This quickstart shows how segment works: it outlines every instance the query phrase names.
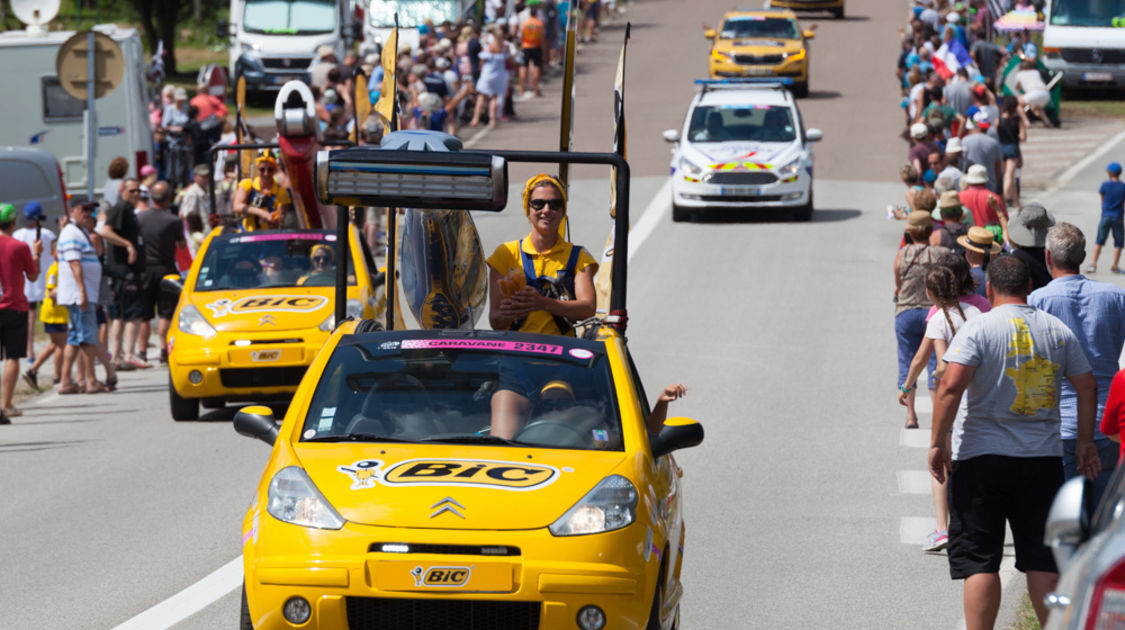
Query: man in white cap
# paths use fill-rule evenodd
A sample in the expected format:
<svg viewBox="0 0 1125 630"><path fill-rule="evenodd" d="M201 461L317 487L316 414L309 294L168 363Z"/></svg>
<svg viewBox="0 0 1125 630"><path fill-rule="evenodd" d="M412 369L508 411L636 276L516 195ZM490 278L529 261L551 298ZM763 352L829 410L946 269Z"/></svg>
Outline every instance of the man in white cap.
<svg viewBox="0 0 1125 630"><path fill-rule="evenodd" d="M937 147L930 139L930 129L924 122L919 122L914 124L910 127L911 145L908 154L908 161L916 170L919 174L924 173L928 166L928 156L933 152L938 151Z"/></svg>
<svg viewBox="0 0 1125 630"><path fill-rule="evenodd" d="M954 137L947 141L944 157L944 168L937 175L938 179L945 178L949 178L953 186L953 190L959 190L961 181L964 174L960 167L962 160L962 146L960 138Z"/></svg>
<svg viewBox="0 0 1125 630"><path fill-rule="evenodd" d="M334 49L329 45L323 44L316 49L316 57L309 69L310 73L310 85L318 88L323 91L328 83L328 74L330 70L337 67L338 60L337 60Z"/></svg>
<svg viewBox="0 0 1125 630"><path fill-rule="evenodd" d="M993 191L999 193L1001 183L999 176L1003 171L1003 155L998 141L987 134L992 122L987 112L979 111L972 117L972 123L969 127L969 134L962 139L963 157L971 164L983 165L987 169L988 188Z"/></svg>

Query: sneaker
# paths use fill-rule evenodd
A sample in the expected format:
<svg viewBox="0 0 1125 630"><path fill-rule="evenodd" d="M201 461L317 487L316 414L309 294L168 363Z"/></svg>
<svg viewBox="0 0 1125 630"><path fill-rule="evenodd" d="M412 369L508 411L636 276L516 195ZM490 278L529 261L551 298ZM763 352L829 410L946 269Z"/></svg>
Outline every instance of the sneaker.
<svg viewBox="0 0 1125 630"><path fill-rule="evenodd" d="M13 407L3 408L1 414L10 417L17 417L22 416L22 412L20 409Z"/></svg>
<svg viewBox="0 0 1125 630"><path fill-rule="evenodd" d="M1111 273L1118 274L1120 274L1125 273L1125 271L1117 267L1111 267L1110 269Z"/></svg>
<svg viewBox="0 0 1125 630"><path fill-rule="evenodd" d="M928 537L922 548L923 552L935 552L943 550L948 546L948 531L945 529L939 529L932 532Z"/></svg>
<svg viewBox="0 0 1125 630"><path fill-rule="evenodd" d="M11 420L1 413L0 414L0 425L9 425L11 424Z"/></svg>
<svg viewBox="0 0 1125 630"><path fill-rule="evenodd" d="M1096 267L1091 265L1090 266L1086 266L1083 270L1084 273L1088 273L1091 274L1096 272Z"/></svg>
<svg viewBox="0 0 1125 630"><path fill-rule="evenodd" d="M26 370L22 375L25 382L33 389L38 390L37 374L30 370Z"/></svg>

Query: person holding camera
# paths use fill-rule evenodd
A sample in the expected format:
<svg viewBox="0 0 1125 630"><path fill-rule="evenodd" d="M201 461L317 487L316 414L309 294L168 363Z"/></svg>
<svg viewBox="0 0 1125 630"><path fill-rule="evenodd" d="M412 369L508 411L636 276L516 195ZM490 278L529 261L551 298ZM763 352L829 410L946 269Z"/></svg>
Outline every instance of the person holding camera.
<svg viewBox="0 0 1125 630"><path fill-rule="evenodd" d="M25 356L28 332L28 302L24 292L25 280L33 282L39 277L39 263L42 251L42 241L36 241L32 247L11 237L15 227L17 213L13 204L0 204L0 260L4 261L0 268L0 352L5 360L2 378L2 404L0 408L0 424L10 424L8 417L22 415L13 405L14 390L19 376L19 360Z"/></svg>
<svg viewBox="0 0 1125 630"><path fill-rule="evenodd" d="M26 204L22 210L24 225L13 233L12 237L33 248L37 240L42 242L43 251L39 263L39 278L33 282L29 280L25 283L24 292L29 304L28 317L29 331L33 330L38 316L39 307L46 294L45 281L46 271L54 262L54 256L51 255L52 245L57 238L51 230L41 227L45 214L40 202L32 201ZM36 356L33 344L34 335L28 334L26 358L33 363Z"/></svg>

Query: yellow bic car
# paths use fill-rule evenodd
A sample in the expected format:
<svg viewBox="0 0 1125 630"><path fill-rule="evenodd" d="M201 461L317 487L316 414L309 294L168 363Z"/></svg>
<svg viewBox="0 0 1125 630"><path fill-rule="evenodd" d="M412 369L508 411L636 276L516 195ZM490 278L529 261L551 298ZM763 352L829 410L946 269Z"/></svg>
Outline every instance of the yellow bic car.
<svg viewBox="0 0 1125 630"><path fill-rule="evenodd" d="M841 19L845 17L845 0L770 0L770 6L777 8L784 8L796 11L828 11L837 19Z"/></svg>
<svg viewBox="0 0 1125 630"><path fill-rule="evenodd" d="M760 9L731 11L725 14L718 30L707 29L704 36L713 41L709 61L710 77L715 78L750 77L779 78L788 81L795 96L807 96L809 89L809 65L807 40L814 37L814 30L801 30L796 16L791 10Z"/></svg>
<svg viewBox="0 0 1125 630"><path fill-rule="evenodd" d="M186 277L168 338L171 416L176 420L197 419L201 399L205 407L220 407L227 401L261 401L290 396L334 328L335 233L321 230L281 230L246 232L220 228L213 231L203 242ZM347 311L351 317L374 316L378 273L370 255L354 227L349 230L350 251Z"/></svg>
<svg viewBox="0 0 1125 630"><path fill-rule="evenodd" d="M688 418L669 418L659 436L646 432L648 404L622 335L604 327L595 341L525 333L463 330L382 332L372 320L343 322L311 366L279 427L266 407L246 407L235 416L235 429L274 445L243 526L244 592L241 628L425 629L429 630L668 629L678 627L684 530L679 469L670 452L702 442L703 427ZM516 410L520 428L506 437L491 432L499 409Z"/></svg>

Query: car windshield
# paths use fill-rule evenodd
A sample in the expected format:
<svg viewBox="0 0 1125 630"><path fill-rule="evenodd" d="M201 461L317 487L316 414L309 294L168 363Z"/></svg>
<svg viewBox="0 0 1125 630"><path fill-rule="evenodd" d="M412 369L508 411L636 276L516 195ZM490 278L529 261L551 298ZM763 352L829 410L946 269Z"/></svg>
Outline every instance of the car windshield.
<svg viewBox="0 0 1125 630"><path fill-rule="evenodd" d="M270 287L315 286L333 286L335 282L335 250L336 234L325 231L263 231L217 235L211 240L200 266L194 291L209 291ZM349 284L355 285L354 274L349 274Z"/></svg>
<svg viewBox="0 0 1125 630"><path fill-rule="evenodd" d="M748 16L728 19L724 21L721 30L720 37L724 39L747 38L795 39L800 37L796 22L792 19L778 18L770 18L758 16Z"/></svg>
<svg viewBox="0 0 1125 630"><path fill-rule="evenodd" d="M688 138L693 142L718 142L741 141L776 142L791 142L797 137L793 114L789 106L751 105L723 105L696 107L692 113L688 134Z"/></svg>
<svg viewBox="0 0 1125 630"><path fill-rule="evenodd" d="M1052 25L1067 26L1096 27L1115 27L1119 25L1115 22L1125 16L1125 0L1054 0L1050 5L1050 13L1049 20Z"/></svg>
<svg viewBox="0 0 1125 630"><path fill-rule="evenodd" d="M333 32L336 27L336 5L334 1L320 0L249 0L246 4L243 16L243 29L248 32L291 35L323 33Z"/></svg>
<svg viewBox="0 0 1125 630"><path fill-rule="evenodd" d="M428 18L434 24L440 24L446 21L455 21L460 17L456 0L377 0L370 5L370 22L373 26L389 28L395 26L395 15L397 11L399 28L414 28L425 23Z"/></svg>
<svg viewBox="0 0 1125 630"><path fill-rule="evenodd" d="M417 338L379 334L379 341L341 340L321 376L301 432L302 442L391 441L486 444L591 450L623 450L621 427L607 358L596 343L570 339L548 339L534 334L483 338ZM509 421L511 429L505 436L504 423Z"/></svg>

